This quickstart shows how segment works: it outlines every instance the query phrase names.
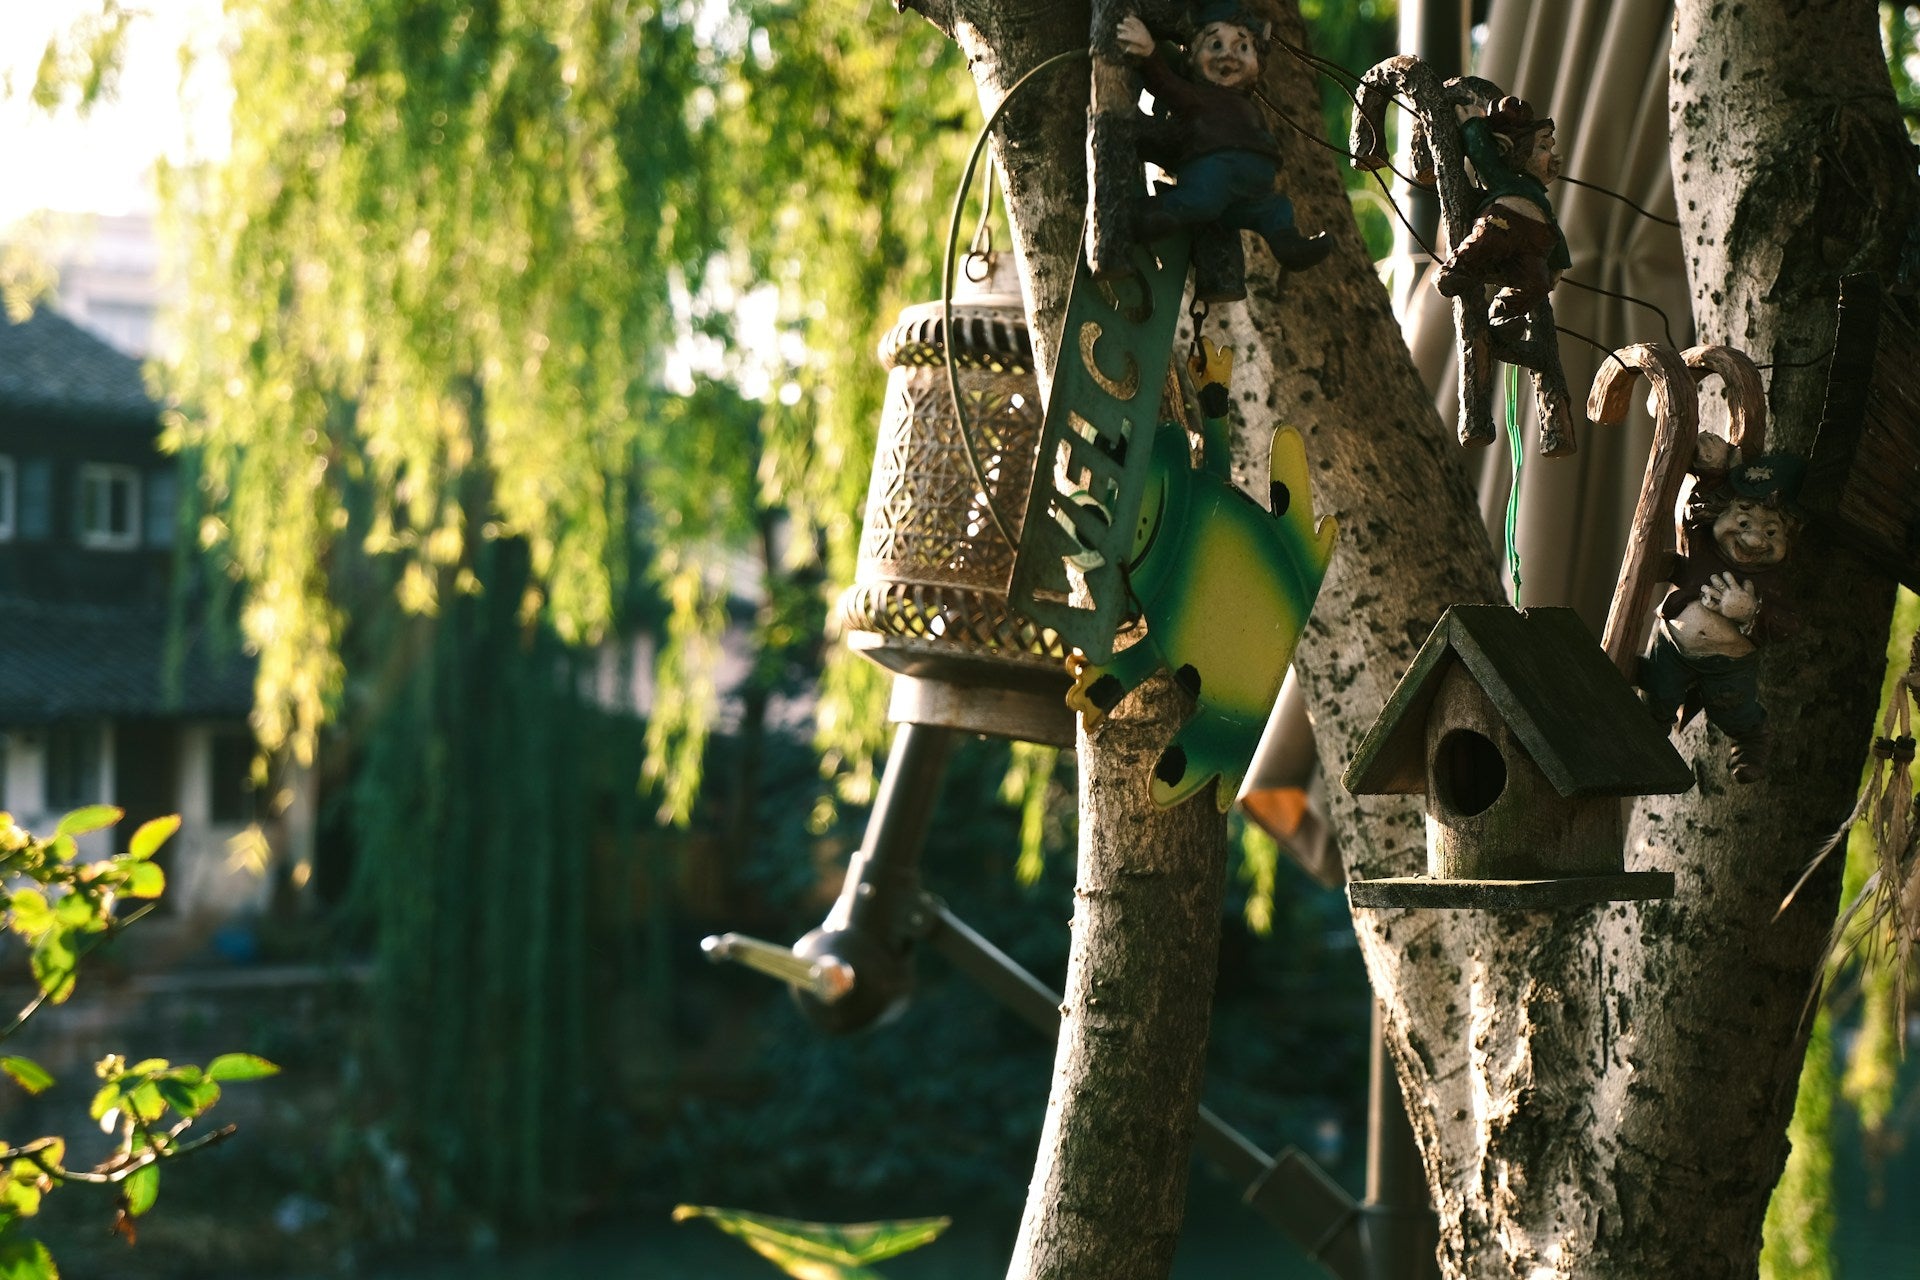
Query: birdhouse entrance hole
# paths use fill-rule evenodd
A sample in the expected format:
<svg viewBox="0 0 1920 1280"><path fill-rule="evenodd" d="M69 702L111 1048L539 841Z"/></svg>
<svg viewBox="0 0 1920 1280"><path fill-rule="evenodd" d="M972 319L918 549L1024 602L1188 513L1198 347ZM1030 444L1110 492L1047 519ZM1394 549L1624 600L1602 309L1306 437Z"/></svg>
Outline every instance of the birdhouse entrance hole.
<svg viewBox="0 0 1920 1280"><path fill-rule="evenodd" d="M1500 750L1488 737L1470 729L1456 729L1447 734L1438 745L1435 762L1434 779L1441 804L1458 815L1469 817L1482 813L1498 800L1507 786L1507 768Z"/></svg>

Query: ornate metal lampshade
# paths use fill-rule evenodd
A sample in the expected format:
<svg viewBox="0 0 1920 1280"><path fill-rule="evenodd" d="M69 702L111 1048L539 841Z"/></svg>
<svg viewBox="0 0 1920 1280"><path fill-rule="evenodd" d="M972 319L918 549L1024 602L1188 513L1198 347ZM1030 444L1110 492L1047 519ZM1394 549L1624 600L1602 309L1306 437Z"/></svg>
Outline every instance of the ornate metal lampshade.
<svg viewBox="0 0 1920 1280"><path fill-rule="evenodd" d="M1009 607L1008 592L1043 419L1030 339L1011 254L975 254L952 299L953 333L947 335L939 301L908 306L880 344L879 359L890 370L855 583L840 600L839 613L851 647L897 674L947 686L1058 698L1066 691L1065 648L1056 634L1037 626ZM944 359L950 341L966 422L956 422Z"/></svg>

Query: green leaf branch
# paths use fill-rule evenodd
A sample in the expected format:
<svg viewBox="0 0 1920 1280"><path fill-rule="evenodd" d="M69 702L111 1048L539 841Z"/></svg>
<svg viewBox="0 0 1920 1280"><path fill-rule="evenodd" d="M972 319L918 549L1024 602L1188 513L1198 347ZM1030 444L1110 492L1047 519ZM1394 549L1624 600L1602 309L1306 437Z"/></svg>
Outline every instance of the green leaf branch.
<svg viewBox="0 0 1920 1280"><path fill-rule="evenodd" d="M225 1140L236 1131L232 1124L187 1138L188 1133L220 1099L223 1084L272 1077L279 1067L251 1053L227 1053L202 1066L152 1058L131 1062L112 1054L95 1064L100 1081L88 1114L117 1139L110 1155L89 1169L68 1166L66 1139L49 1136L17 1145L0 1145L0 1277L57 1280L58 1271L43 1245L24 1234L23 1221L38 1215L44 1195L68 1182L118 1188L118 1231L132 1241L132 1220L150 1210L158 1197L160 1165ZM75 989L80 964L90 953L152 910L165 888L165 874L152 858L181 825L177 816L154 819L135 830L124 853L82 862L79 839L117 824L124 812L108 804L75 809L60 820L51 836L37 837L0 812L0 880L18 887L0 893L4 928L25 942L37 993L0 1032L0 1042L16 1033L44 1004L65 1002ZM58 1083L52 1073L28 1057L0 1055L0 1072L30 1095L41 1094Z"/></svg>

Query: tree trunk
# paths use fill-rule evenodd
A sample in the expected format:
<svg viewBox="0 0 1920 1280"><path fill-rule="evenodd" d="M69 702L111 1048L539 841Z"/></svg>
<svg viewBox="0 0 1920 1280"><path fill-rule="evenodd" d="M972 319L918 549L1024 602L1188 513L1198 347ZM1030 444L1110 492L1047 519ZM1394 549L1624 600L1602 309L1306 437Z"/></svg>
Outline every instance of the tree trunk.
<svg viewBox="0 0 1920 1280"><path fill-rule="evenodd" d="M1169 811L1156 810L1145 794L1154 762L1192 703L1163 675L1141 686L1079 744L1080 835L1073 932L1054 1076L1033 1180L1009 1278L1099 1277L1103 1280L1154 1280L1169 1273L1181 1224L1218 954L1224 878L1225 822L1208 791Z"/></svg>
<svg viewBox="0 0 1920 1280"><path fill-rule="evenodd" d="M1156 810L1146 795L1152 764L1192 705L1169 681L1155 677L1119 705L1097 732L1080 734L1079 871L1062 1029L1042 1140L1010 1276L1158 1280L1169 1272L1180 1225L1205 1054L1223 898L1225 823L1208 794L1168 813ZM1090 80L1087 62L1066 62L1043 73L1009 109L994 142L1027 293L1043 388L1049 384L1068 290L1080 252ZM1055 54L1087 48L1091 14L1085 4L1029 5L914 5L960 42L969 57L985 112L993 111L1023 74Z"/></svg>
<svg viewBox="0 0 1920 1280"><path fill-rule="evenodd" d="M1742 788L1727 781L1724 740L1695 726L1680 741L1701 782L1693 793L1641 802L1628 835L1628 869L1673 869L1680 885L1673 901L1535 914L1365 911L1355 921L1441 1217L1441 1261L1449 1277L1752 1276L1804 1045L1800 1016L1835 900L1836 866L1777 925L1770 920L1785 888L1847 810L1868 739L1892 584L1812 530L1790 558L1790 588L1807 631L1764 655L1762 695L1777 728L1771 779ZM1279 282L1264 248L1250 249L1248 303L1218 309L1239 359L1234 386L1255 479L1253 441L1281 422L1301 430L1313 463L1314 507L1340 520L1340 546L1295 660L1327 767L1337 775L1446 605L1499 599L1494 560L1465 478L1466 457L1433 412L1365 255L1331 154L1283 126L1284 178L1304 231L1331 230L1338 249L1323 268ZM1814 359L1830 344L1835 283L1842 270L1891 265L1915 210L1915 176L1875 37L1875 7L1843 0L1795 5L1790 17L1686 0L1674 39L1675 167L1702 335L1783 364ZM1161 994L1200 972L1191 955L1169 976L1134 961L1143 987L1124 1010L1106 1004L1104 930L1130 922L1081 904L1061 1067L1014 1275L1164 1276L1164 1206L1176 1205L1185 1162L1164 1161L1161 1189L1108 1194L1124 1152L1139 1143L1161 1150L1191 1125L1189 1100L1097 1093L1083 1073L1117 1066L1094 1027L1120 1015L1135 1043L1173 1056L1161 1078L1196 1077L1200 1043L1148 1032ZM1050 360L1078 239L1087 78L1076 70L1014 112L999 151L1036 324ZM929 2L919 7L966 46L990 108L1025 67L1086 40L1086 7ZM1409 875L1424 866L1419 802L1390 796L1355 801L1336 788L1335 815L1351 876ZM1119 883L1097 861L1199 868L1198 851L1143 853L1144 786L1083 791L1083 886ZM1769 447L1806 450L1816 424L1827 364L1775 371ZM1084 742L1081 768L1096 780L1147 767L1176 720L1165 712L1127 727L1131 765L1105 733ZM1284 116L1318 133L1313 74L1276 44L1265 89ZM1106 1235L1097 1265L1048 1224L1074 1216ZM1136 944L1162 964L1191 938L1158 936ZM1279 13L1278 36L1305 43L1296 5Z"/></svg>

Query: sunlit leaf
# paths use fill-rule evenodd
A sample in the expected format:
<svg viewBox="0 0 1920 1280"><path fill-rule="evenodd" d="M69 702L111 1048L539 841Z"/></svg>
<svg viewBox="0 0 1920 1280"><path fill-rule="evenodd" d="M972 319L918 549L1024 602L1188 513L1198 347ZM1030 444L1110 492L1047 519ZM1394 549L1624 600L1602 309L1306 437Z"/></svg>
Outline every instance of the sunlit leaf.
<svg viewBox="0 0 1920 1280"><path fill-rule="evenodd" d="M89 1117L100 1121L108 1112L118 1108L123 1091L117 1082L109 1082L97 1090L89 1106Z"/></svg>
<svg viewBox="0 0 1920 1280"><path fill-rule="evenodd" d="M157 1200L160 1170L157 1163L150 1163L138 1169L126 1178L122 1185L122 1190L126 1211L131 1216L137 1217L148 1211Z"/></svg>
<svg viewBox="0 0 1920 1280"><path fill-rule="evenodd" d="M123 810L116 806L102 804L83 807L70 812L61 818L55 830L55 837L64 836L76 837L109 827L118 822L123 815Z"/></svg>
<svg viewBox="0 0 1920 1280"><path fill-rule="evenodd" d="M137 829L129 843L128 854L131 858L143 860L151 857L180 827L182 821L179 815L170 815L150 820Z"/></svg>
<svg viewBox="0 0 1920 1280"><path fill-rule="evenodd" d="M30 965L34 978L51 1003L61 1004L70 996L74 987L78 956L72 944L72 935L57 927L49 930L36 945L31 955Z"/></svg>
<svg viewBox="0 0 1920 1280"><path fill-rule="evenodd" d="M37 1215L41 1206L42 1192L41 1179L36 1170L30 1177L20 1178L12 1168L0 1174L0 1203L10 1215L17 1217L29 1217Z"/></svg>
<svg viewBox="0 0 1920 1280"><path fill-rule="evenodd" d="M208 1080L233 1082L260 1079L278 1074L280 1069L276 1064L256 1055L244 1053L220 1054L205 1067L205 1076Z"/></svg>
<svg viewBox="0 0 1920 1280"><path fill-rule="evenodd" d="M947 1217L843 1224L824 1224L713 1207L682 1204L673 1211L674 1221L703 1218L744 1241L797 1277L870 1275L859 1268L920 1247L938 1237L951 1223ZM824 1264L841 1270L800 1271L792 1268L802 1262L814 1265Z"/></svg>
<svg viewBox="0 0 1920 1280"><path fill-rule="evenodd" d="M54 920L52 909L44 893L36 889L24 888L15 891L10 895L9 904L13 927L30 940L35 940L53 926Z"/></svg>
<svg viewBox="0 0 1920 1280"><path fill-rule="evenodd" d="M166 1102L156 1084L149 1082L136 1087L127 1096L127 1102L140 1120L149 1123L159 1120L166 1110Z"/></svg>
<svg viewBox="0 0 1920 1280"><path fill-rule="evenodd" d="M150 862L138 862L129 868L127 877L122 886L122 892L130 898L151 899L160 897L165 892L166 878L161 866Z"/></svg>
<svg viewBox="0 0 1920 1280"><path fill-rule="evenodd" d="M47 1071L33 1060L20 1056L0 1056L0 1069L30 1094L37 1094L52 1086L56 1079Z"/></svg>
<svg viewBox="0 0 1920 1280"><path fill-rule="evenodd" d="M190 1081L177 1078L169 1078L156 1081L156 1086L170 1106L184 1117L195 1118L202 1114L219 1099L220 1086L210 1081L200 1080Z"/></svg>
<svg viewBox="0 0 1920 1280"><path fill-rule="evenodd" d="M58 1280L59 1274L47 1249L40 1241L26 1237L15 1230L10 1229L0 1233L0 1280Z"/></svg>

